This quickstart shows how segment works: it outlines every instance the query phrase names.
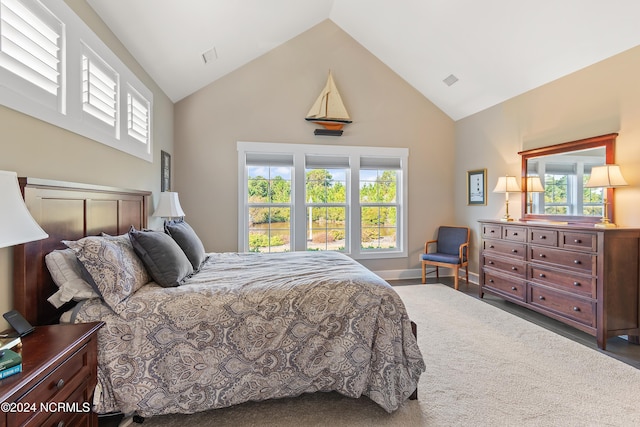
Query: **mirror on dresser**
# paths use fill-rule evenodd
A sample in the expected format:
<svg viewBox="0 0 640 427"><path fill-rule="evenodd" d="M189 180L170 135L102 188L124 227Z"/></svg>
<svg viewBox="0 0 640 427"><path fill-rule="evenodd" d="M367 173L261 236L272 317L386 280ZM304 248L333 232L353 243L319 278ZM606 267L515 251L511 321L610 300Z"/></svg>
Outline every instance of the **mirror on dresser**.
<svg viewBox="0 0 640 427"><path fill-rule="evenodd" d="M585 185L588 180L592 167L614 163L614 149L617 133L605 135L518 152L522 159L521 180L522 194L522 219L552 221L574 224L593 224L599 222L603 215L604 203L605 198L609 201L607 205L609 218L613 218L613 189L587 188ZM541 188L535 181L536 177L540 178Z"/></svg>

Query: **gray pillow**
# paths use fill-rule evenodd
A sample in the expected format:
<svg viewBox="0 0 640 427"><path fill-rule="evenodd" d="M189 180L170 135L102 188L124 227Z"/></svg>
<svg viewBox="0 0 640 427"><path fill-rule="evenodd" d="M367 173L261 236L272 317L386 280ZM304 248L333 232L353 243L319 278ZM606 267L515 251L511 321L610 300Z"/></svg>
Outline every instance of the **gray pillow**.
<svg viewBox="0 0 640 427"><path fill-rule="evenodd" d="M185 254L175 241L168 235L162 232L152 231L139 231L132 227L129 232L129 237L135 251L142 261L150 275L157 284L163 287L172 287L179 286L185 278L193 273L193 269L191 264Z"/></svg>
<svg viewBox="0 0 640 427"><path fill-rule="evenodd" d="M166 233L171 236L184 252L193 267L194 271L198 271L206 258L204 246L200 239L190 225L183 220L166 220L164 226Z"/></svg>

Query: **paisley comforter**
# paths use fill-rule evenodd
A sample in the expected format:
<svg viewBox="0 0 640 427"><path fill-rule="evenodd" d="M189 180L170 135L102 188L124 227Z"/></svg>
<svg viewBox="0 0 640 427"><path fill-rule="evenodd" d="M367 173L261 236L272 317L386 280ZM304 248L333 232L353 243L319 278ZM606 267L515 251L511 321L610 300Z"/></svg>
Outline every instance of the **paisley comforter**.
<svg viewBox="0 0 640 427"><path fill-rule="evenodd" d="M98 380L94 404L99 413L118 411L148 416L170 413L189 413L246 402L300 395L307 392L334 391L355 398L365 395L390 412L398 408L416 388L419 377L425 368L422 356L411 330L410 321L400 297L385 281L345 255L333 252L296 252L283 254L264 254L218 253L210 255L200 271L178 287L165 289L151 282L128 298L125 311L118 315L98 299L87 300L75 307L72 322L106 321L106 325L99 331Z"/></svg>

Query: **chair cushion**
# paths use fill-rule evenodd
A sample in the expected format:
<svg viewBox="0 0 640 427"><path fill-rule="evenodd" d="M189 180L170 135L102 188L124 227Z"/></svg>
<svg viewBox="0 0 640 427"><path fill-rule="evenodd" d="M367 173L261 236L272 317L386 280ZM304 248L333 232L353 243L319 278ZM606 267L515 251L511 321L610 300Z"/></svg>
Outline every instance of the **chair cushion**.
<svg viewBox="0 0 640 427"><path fill-rule="evenodd" d="M452 264L460 264L460 260L458 255L443 254L438 252L439 253L434 253L422 254L421 259L427 261L431 261Z"/></svg>
<svg viewBox="0 0 640 427"><path fill-rule="evenodd" d="M439 228L437 240L437 252L442 254L459 255L459 246L467 242L468 229L464 228L443 226Z"/></svg>

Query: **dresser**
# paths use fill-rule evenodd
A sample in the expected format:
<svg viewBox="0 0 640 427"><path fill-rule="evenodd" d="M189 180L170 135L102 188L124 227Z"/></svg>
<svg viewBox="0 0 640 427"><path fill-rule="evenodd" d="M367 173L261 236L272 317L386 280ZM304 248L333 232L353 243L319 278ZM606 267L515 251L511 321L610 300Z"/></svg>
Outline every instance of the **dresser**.
<svg viewBox="0 0 640 427"><path fill-rule="evenodd" d="M0 427L23 426L97 426L97 414L91 411L93 392L97 382L97 332L103 323L37 326L34 332L22 338L23 372L0 380Z"/></svg>
<svg viewBox="0 0 640 427"><path fill-rule="evenodd" d="M599 348L605 349L607 338L620 335L629 335L631 341L637 343L640 332L640 273L639 268L640 246L640 229L623 228L601 229L590 227L484 220L480 222L481 242L479 254L479 298L488 293L527 307L595 336Z"/></svg>

